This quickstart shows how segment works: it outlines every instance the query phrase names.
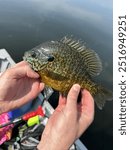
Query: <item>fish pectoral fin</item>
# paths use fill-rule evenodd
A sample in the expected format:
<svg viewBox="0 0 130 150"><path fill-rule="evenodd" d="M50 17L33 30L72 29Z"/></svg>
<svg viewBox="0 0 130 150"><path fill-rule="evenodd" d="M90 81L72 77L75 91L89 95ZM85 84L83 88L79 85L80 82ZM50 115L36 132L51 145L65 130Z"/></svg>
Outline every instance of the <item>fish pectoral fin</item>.
<svg viewBox="0 0 130 150"><path fill-rule="evenodd" d="M56 80L63 81L69 79L67 77L57 73L53 72L50 72L50 70L47 74L48 77L54 80Z"/></svg>

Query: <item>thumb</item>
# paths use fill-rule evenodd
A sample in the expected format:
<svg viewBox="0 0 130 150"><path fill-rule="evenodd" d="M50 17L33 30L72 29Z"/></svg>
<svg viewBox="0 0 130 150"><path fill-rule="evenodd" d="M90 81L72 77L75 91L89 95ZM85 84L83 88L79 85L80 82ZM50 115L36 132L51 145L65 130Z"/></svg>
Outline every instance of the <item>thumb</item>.
<svg viewBox="0 0 130 150"><path fill-rule="evenodd" d="M67 103L66 107L68 107L68 109L77 108L77 101L80 90L80 85L76 84L74 85L73 85L68 94L67 99Z"/></svg>
<svg viewBox="0 0 130 150"><path fill-rule="evenodd" d="M39 74L34 71L28 66L24 69L27 69L25 70L26 72L28 77L33 78L39 78L40 77Z"/></svg>

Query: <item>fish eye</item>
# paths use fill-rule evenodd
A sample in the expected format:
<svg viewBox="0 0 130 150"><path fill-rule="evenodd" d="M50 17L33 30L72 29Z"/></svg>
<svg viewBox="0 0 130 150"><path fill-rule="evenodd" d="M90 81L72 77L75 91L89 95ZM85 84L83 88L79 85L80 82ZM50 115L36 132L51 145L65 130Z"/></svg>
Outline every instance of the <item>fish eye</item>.
<svg viewBox="0 0 130 150"><path fill-rule="evenodd" d="M49 56L48 59L49 62L52 62L54 60L54 56Z"/></svg>

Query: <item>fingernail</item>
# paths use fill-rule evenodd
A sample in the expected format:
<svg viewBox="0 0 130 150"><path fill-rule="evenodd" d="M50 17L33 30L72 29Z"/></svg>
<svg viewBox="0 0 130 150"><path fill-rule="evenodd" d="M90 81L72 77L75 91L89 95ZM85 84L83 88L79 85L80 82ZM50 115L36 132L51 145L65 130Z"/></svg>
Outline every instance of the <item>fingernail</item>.
<svg viewBox="0 0 130 150"><path fill-rule="evenodd" d="M79 84L74 84L76 85L73 85L74 90L77 92L79 92L81 87L80 86Z"/></svg>
<svg viewBox="0 0 130 150"><path fill-rule="evenodd" d="M44 83L41 82L39 86L40 91L42 91L44 88Z"/></svg>

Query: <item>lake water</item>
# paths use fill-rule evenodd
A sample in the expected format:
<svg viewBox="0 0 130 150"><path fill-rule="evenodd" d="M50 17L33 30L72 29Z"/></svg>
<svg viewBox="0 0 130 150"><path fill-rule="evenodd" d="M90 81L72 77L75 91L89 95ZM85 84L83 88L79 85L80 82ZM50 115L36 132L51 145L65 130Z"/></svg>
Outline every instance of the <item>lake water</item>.
<svg viewBox="0 0 130 150"><path fill-rule="evenodd" d="M112 0L106 1L108 0L52 0L24 0L20 1L16 0L0 0L0 48L5 48L9 52L13 59L17 62L21 61L25 51L30 49L36 46L45 41L56 40L62 39L61 38L66 35L73 35L76 39L80 39L86 42L87 46L95 50L99 55L103 63L103 70L100 76L97 77L96 80L112 90L113 76L113 64L112 60L113 56L112 54L113 50L112 36L113 38L112 23ZM93 124L89 128L83 135L81 139L87 147L91 150L112 150L112 133L113 122L112 119L113 109L112 102L108 102L102 111L95 108L95 118Z"/></svg>

